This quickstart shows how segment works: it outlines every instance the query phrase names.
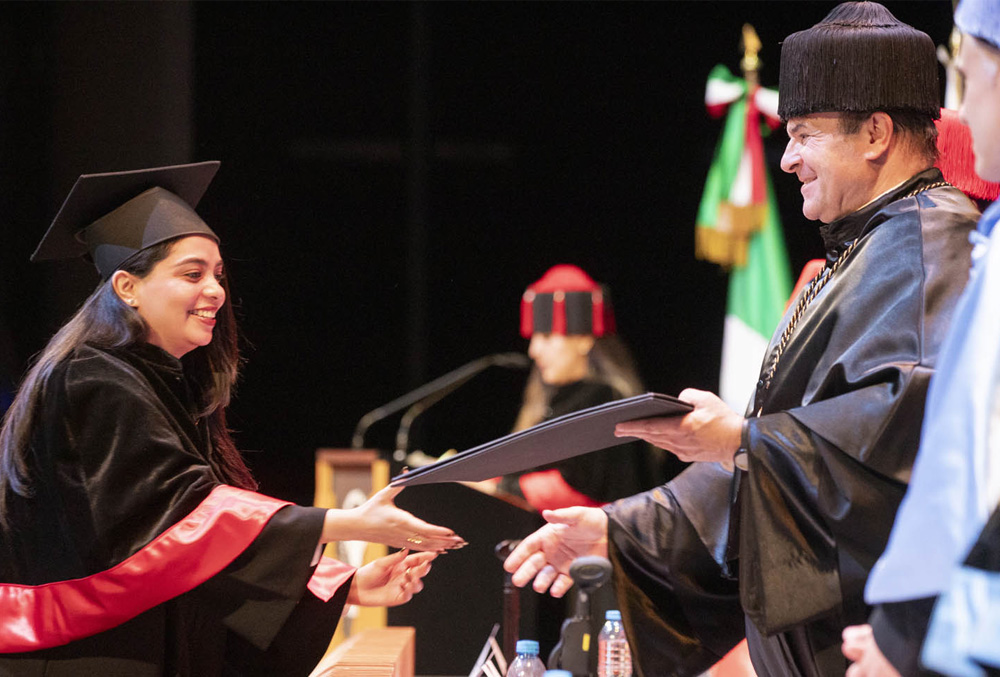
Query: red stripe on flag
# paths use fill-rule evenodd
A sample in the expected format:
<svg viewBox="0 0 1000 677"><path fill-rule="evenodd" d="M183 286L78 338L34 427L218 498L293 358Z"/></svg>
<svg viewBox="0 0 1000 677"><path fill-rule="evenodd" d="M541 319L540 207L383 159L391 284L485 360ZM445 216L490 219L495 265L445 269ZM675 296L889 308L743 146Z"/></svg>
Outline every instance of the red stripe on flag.
<svg viewBox="0 0 1000 677"><path fill-rule="evenodd" d="M711 118L720 118L725 115L730 103L729 102L721 104L706 104L706 109Z"/></svg>
<svg viewBox="0 0 1000 677"><path fill-rule="evenodd" d="M756 87L747 96L747 103L745 133L745 148L751 159L752 178L751 204L767 204L767 199L764 158L762 140L760 129L760 114L755 101Z"/></svg>

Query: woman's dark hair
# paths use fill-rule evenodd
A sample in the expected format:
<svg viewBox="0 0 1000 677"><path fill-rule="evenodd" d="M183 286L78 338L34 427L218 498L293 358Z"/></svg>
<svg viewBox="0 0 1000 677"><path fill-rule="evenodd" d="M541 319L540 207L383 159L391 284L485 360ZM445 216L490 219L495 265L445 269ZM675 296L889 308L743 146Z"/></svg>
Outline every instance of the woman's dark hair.
<svg viewBox="0 0 1000 677"><path fill-rule="evenodd" d="M137 311L124 303L116 294L109 279L101 283L76 313L53 337L31 366L4 418L0 433L0 524L5 523L9 492L29 497L31 490L31 479L26 460L44 393L54 368L78 347L86 343L103 348L126 347L146 340L147 325ZM227 302L218 311L212 340L208 345L190 352L181 359L186 377L201 395L201 414L208 426L212 446L210 462L226 483L253 490L257 486L235 445L226 424L225 409L229 402L238 375L239 357L236 323L231 301ZM139 251L121 265L120 269L141 278L146 277L158 263L167 257L172 247L179 240L173 239ZM221 283L230 299L228 279L223 277Z"/></svg>

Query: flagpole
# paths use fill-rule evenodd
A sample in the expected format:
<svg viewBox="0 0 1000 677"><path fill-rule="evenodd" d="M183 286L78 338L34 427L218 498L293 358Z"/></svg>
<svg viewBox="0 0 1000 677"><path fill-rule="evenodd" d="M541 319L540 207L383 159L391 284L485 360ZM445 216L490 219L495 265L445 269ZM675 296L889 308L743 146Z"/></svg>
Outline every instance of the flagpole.
<svg viewBox="0 0 1000 677"><path fill-rule="evenodd" d="M745 23L742 28L741 48L744 53L740 66L748 86L748 91L751 91L758 86L758 73L760 66L760 60L758 55L762 47L762 44L753 26L749 23Z"/></svg>
<svg viewBox="0 0 1000 677"><path fill-rule="evenodd" d="M710 73L706 90L706 103L709 113L717 117L726 114L726 120L706 182L696 224L696 256L725 266L729 274L720 374L719 395L735 410L743 409L753 392L761 362L771 334L780 320L791 289L791 276L776 204L768 175L762 137L762 122L766 119L768 126L776 126L776 92L762 87L759 80L761 42L753 25L746 23L742 28L740 44L740 75L735 75L720 64Z"/></svg>

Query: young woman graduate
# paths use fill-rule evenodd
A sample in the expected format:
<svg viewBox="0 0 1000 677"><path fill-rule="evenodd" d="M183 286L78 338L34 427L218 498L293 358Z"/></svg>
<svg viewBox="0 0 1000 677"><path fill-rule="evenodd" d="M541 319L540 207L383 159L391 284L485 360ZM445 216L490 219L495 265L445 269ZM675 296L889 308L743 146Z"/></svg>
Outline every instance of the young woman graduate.
<svg viewBox="0 0 1000 677"><path fill-rule="evenodd" d="M227 429L225 414L238 367L236 327L216 234L193 211L218 169L217 161L137 171L80 176L32 259L92 258L103 281L36 359L7 414L0 435L0 675L307 675L326 649L344 604L396 605L417 593L436 553L465 544L451 530L426 523L392 504L397 490L384 490L353 511L295 506L260 494ZM336 540L363 540L428 552L396 552L358 570L319 556L321 544Z"/></svg>

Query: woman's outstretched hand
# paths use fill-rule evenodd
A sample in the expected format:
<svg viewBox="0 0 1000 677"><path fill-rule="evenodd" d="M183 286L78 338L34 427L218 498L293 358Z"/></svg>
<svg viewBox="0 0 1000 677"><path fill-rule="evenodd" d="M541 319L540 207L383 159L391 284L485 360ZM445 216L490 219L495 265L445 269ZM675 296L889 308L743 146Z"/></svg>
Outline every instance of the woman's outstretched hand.
<svg viewBox="0 0 1000 677"><path fill-rule="evenodd" d="M396 606L406 603L423 588L422 578L430 571L431 561L437 557L437 553L425 552L409 554L407 550L401 550L376 560L359 568L353 578L347 599L348 603L364 606Z"/></svg>
<svg viewBox="0 0 1000 677"><path fill-rule="evenodd" d="M384 544L396 548L405 548L410 550L442 552L463 547L468 543L449 528L431 524L394 505L394 498L402 491L402 487L388 486L377 492L361 505L347 510L328 509L323 531L323 542L353 540Z"/></svg>

